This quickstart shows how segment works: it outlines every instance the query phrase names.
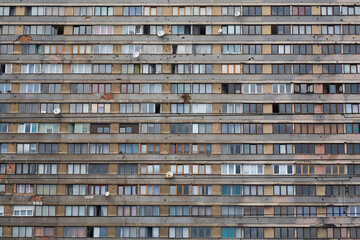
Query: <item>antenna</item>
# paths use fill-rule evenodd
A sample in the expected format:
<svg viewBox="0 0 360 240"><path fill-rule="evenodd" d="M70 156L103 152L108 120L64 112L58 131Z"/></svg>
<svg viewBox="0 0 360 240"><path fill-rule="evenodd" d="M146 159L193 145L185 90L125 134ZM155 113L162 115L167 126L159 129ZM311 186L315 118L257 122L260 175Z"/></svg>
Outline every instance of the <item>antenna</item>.
<svg viewBox="0 0 360 240"><path fill-rule="evenodd" d="M111 194L107 191L105 193L106 198L107 197Z"/></svg>
<svg viewBox="0 0 360 240"><path fill-rule="evenodd" d="M222 33L223 30L220 28L217 30L219 33Z"/></svg>
<svg viewBox="0 0 360 240"><path fill-rule="evenodd" d="M60 113L60 109L59 108L55 108L53 111L54 114L56 115Z"/></svg>
<svg viewBox="0 0 360 240"><path fill-rule="evenodd" d="M235 17L239 17L240 16L240 12L235 12Z"/></svg>
<svg viewBox="0 0 360 240"><path fill-rule="evenodd" d="M165 35L165 32L162 30L161 30L157 32L158 37L161 37Z"/></svg>
<svg viewBox="0 0 360 240"><path fill-rule="evenodd" d="M166 178L172 178L173 176L173 172L170 171L166 173Z"/></svg>
<svg viewBox="0 0 360 240"><path fill-rule="evenodd" d="M134 52L133 55L134 58L138 58L140 54L139 52Z"/></svg>

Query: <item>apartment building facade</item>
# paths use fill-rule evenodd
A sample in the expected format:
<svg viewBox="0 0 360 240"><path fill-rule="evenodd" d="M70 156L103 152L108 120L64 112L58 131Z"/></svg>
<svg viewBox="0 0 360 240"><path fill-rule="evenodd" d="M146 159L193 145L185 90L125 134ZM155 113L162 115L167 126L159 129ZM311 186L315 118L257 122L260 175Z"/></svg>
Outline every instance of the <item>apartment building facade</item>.
<svg viewBox="0 0 360 240"><path fill-rule="evenodd" d="M5 239L32 238L50 239L103 238L171 239L175 238L216 239L360 239L360 161L359 115L360 107L360 66L359 23L360 7L350 1L232 1L146 1L44 0L3 0L0 4L0 133L0 237Z"/></svg>

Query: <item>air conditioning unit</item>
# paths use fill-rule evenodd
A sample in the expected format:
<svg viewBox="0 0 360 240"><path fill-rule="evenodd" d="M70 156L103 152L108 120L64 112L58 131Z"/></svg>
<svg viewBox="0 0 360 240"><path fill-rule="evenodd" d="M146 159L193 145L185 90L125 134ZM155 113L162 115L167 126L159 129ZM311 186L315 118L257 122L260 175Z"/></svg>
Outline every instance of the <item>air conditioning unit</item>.
<svg viewBox="0 0 360 240"><path fill-rule="evenodd" d="M223 29L222 31L222 28L218 28L220 29L216 30L220 33L222 33Z"/></svg>
<svg viewBox="0 0 360 240"><path fill-rule="evenodd" d="M53 111L54 114L56 115L60 113L60 109L59 108L55 108Z"/></svg>
<svg viewBox="0 0 360 240"><path fill-rule="evenodd" d="M140 53L138 52L134 52L133 55L134 58L138 58L140 55Z"/></svg>
<svg viewBox="0 0 360 240"><path fill-rule="evenodd" d="M173 172L170 171L166 173L166 178L172 178L173 176Z"/></svg>
<svg viewBox="0 0 360 240"><path fill-rule="evenodd" d="M165 35L165 32L162 30L161 30L157 32L158 37L161 37Z"/></svg>
<svg viewBox="0 0 360 240"><path fill-rule="evenodd" d="M239 17L240 16L240 12L235 12L235 17Z"/></svg>

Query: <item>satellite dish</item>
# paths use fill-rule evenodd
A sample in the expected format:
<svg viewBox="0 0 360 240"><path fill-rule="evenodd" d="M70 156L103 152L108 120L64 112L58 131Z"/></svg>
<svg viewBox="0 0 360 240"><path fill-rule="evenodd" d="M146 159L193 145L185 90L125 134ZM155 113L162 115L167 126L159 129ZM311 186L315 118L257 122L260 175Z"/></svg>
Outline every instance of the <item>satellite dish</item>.
<svg viewBox="0 0 360 240"><path fill-rule="evenodd" d="M173 176L173 172L170 171L166 173L166 178L172 178Z"/></svg>
<svg viewBox="0 0 360 240"><path fill-rule="evenodd" d="M239 17L240 16L240 12L235 12L235 17Z"/></svg>
<svg viewBox="0 0 360 240"><path fill-rule="evenodd" d="M55 108L53 111L54 115L55 113L56 115L60 113L60 109L59 108Z"/></svg>
<svg viewBox="0 0 360 240"><path fill-rule="evenodd" d="M140 54L139 52L134 52L133 55L134 58L138 58Z"/></svg>
<svg viewBox="0 0 360 240"><path fill-rule="evenodd" d="M161 30L157 32L158 37L160 37L164 36L165 32L162 30Z"/></svg>
<svg viewBox="0 0 360 240"><path fill-rule="evenodd" d="M107 197L111 194L107 191L105 193L106 198Z"/></svg>
<svg viewBox="0 0 360 240"><path fill-rule="evenodd" d="M219 33L222 33L223 30L220 28L217 30Z"/></svg>

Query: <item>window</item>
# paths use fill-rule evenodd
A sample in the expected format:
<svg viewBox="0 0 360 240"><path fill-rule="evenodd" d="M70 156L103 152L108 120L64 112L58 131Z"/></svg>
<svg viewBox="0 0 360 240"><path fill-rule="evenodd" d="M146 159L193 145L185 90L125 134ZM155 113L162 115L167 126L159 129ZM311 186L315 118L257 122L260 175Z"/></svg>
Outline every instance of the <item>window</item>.
<svg viewBox="0 0 360 240"><path fill-rule="evenodd" d="M212 64L192 64L192 73L195 74L211 74L212 72Z"/></svg>
<svg viewBox="0 0 360 240"><path fill-rule="evenodd" d="M290 25L271 25L271 34L274 35L289 35L290 33Z"/></svg>
<svg viewBox="0 0 360 240"><path fill-rule="evenodd" d="M261 74L262 72L262 65L260 64L243 64L243 73L246 74Z"/></svg>
<svg viewBox="0 0 360 240"><path fill-rule="evenodd" d="M41 113L49 113L53 114L55 109L60 109L60 103L41 103L40 107Z"/></svg>
<svg viewBox="0 0 360 240"><path fill-rule="evenodd" d="M38 153L41 154L57 154L58 152L58 144L56 143L39 143L38 146L39 150Z"/></svg>
<svg viewBox="0 0 360 240"><path fill-rule="evenodd" d="M293 195L294 195L294 187L289 185L274 185L274 195L288 196Z"/></svg>
<svg viewBox="0 0 360 240"><path fill-rule="evenodd" d="M339 93L343 93L343 91L342 84L323 84L323 93L328 93L332 94Z"/></svg>
<svg viewBox="0 0 360 240"><path fill-rule="evenodd" d="M139 146L138 144L134 144L128 143L130 144L119 144L119 154L138 154L139 152Z"/></svg>
<svg viewBox="0 0 360 240"><path fill-rule="evenodd" d="M142 8L141 6L131 7L126 6L124 7L123 8L123 16L141 16L142 14Z"/></svg>
<svg viewBox="0 0 360 240"><path fill-rule="evenodd" d="M293 67L293 73L296 74L312 74L313 72L313 65L311 64L294 64Z"/></svg>
<svg viewBox="0 0 360 240"><path fill-rule="evenodd" d="M87 173L92 174L108 174L108 164L89 164L89 172Z"/></svg>
<svg viewBox="0 0 360 240"><path fill-rule="evenodd" d="M355 103L357 104L348 104L344 105L347 107L345 108L346 110L345 112L350 114L352 113L356 114L359 113L359 104Z"/></svg>
<svg viewBox="0 0 360 240"><path fill-rule="evenodd" d="M16 174L35 174L35 164L16 164Z"/></svg>
<svg viewBox="0 0 360 240"><path fill-rule="evenodd" d="M39 184L37 185L36 186L36 194L41 195L56 195L56 187L58 186L54 185L44 184Z"/></svg>
<svg viewBox="0 0 360 240"><path fill-rule="evenodd" d="M135 133L139 133L139 124L121 124L120 122L119 127L119 133L123 134L127 133L125 134ZM148 127L147 124L143 124L142 125L143 129L147 130L141 133L151 133L152 128L155 128L154 125L159 125L158 128L159 131L156 133L160 133L160 124L148 124L149 125L153 125ZM145 132L148 131L150 132Z"/></svg>
<svg viewBox="0 0 360 240"><path fill-rule="evenodd" d="M0 16L14 16L15 14L15 9L16 11L15 7L0 7Z"/></svg>
<svg viewBox="0 0 360 240"><path fill-rule="evenodd" d="M241 124L237 123L225 123L221 124L221 133L224 134L237 134L242 133Z"/></svg>
<svg viewBox="0 0 360 240"><path fill-rule="evenodd" d="M71 73L76 74L87 74L91 73L91 64L71 64Z"/></svg>
<svg viewBox="0 0 360 240"><path fill-rule="evenodd" d="M10 104L8 103L0 103L0 113L9 113L10 111Z"/></svg>
<svg viewBox="0 0 360 240"><path fill-rule="evenodd" d="M74 237L79 238L83 237L87 237L85 235L85 227L64 227L64 237L69 237L67 238Z"/></svg>
<svg viewBox="0 0 360 240"><path fill-rule="evenodd" d="M240 196L241 194L241 185L221 185L221 195L226 196L232 196L232 195L236 196Z"/></svg>
<svg viewBox="0 0 360 240"><path fill-rule="evenodd" d="M212 25L193 25L193 35L211 35L212 33Z"/></svg>
<svg viewBox="0 0 360 240"><path fill-rule="evenodd" d="M88 144L84 143L86 144L76 143L72 144L68 143L68 149L67 153L70 154L87 154L88 152Z"/></svg>
<svg viewBox="0 0 360 240"><path fill-rule="evenodd" d="M278 175L276 174L283 175L292 175L293 173L293 166L291 165L273 165L273 172L275 176L275 174Z"/></svg>
<svg viewBox="0 0 360 240"><path fill-rule="evenodd" d="M145 133L149 134L160 133L161 128L161 124L147 123L142 123L141 126L141 133Z"/></svg>
<svg viewBox="0 0 360 240"><path fill-rule="evenodd" d="M106 191L107 193L108 186L106 185L88 185L88 194L91 195L105 195Z"/></svg>
<svg viewBox="0 0 360 240"><path fill-rule="evenodd" d="M65 206L65 216L86 216L85 207L86 206Z"/></svg>
<svg viewBox="0 0 360 240"><path fill-rule="evenodd" d="M159 227L139 227L139 237L142 238L159 238Z"/></svg>
<svg viewBox="0 0 360 240"><path fill-rule="evenodd" d="M246 196L244 195L251 196L249 195L254 196L259 196L263 195L263 186L251 185L244 185L243 188L243 195ZM246 210L246 207L245 208Z"/></svg>
<svg viewBox="0 0 360 240"><path fill-rule="evenodd" d="M221 30L222 28L221 34L226 35L228 34L231 35L237 34L238 36L240 33L241 25L222 25Z"/></svg>
<svg viewBox="0 0 360 240"><path fill-rule="evenodd" d="M144 7L144 16L161 16L162 14L162 7Z"/></svg>
<svg viewBox="0 0 360 240"><path fill-rule="evenodd" d="M347 174L350 175L359 175L360 173L360 165L347 165Z"/></svg>
<svg viewBox="0 0 360 240"><path fill-rule="evenodd" d="M342 6L342 15L360 15L360 7L356 6Z"/></svg>
<svg viewBox="0 0 360 240"><path fill-rule="evenodd" d="M67 164L67 174L87 174L86 165L87 164Z"/></svg>
<svg viewBox="0 0 360 240"><path fill-rule="evenodd" d="M273 124L273 133L276 134L289 134L293 133L293 129L292 124L285 124L279 123L281 124Z"/></svg>
<svg viewBox="0 0 360 240"><path fill-rule="evenodd" d="M323 25L321 26L322 34L341 34L340 25ZM344 28L344 34L348 34L346 30L345 29L347 28Z"/></svg>
<svg viewBox="0 0 360 240"><path fill-rule="evenodd" d="M0 164L0 174L6 174L6 164L4 163L5 164Z"/></svg>
<svg viewBox="0 0 360 240"><path fill-rule="evenodd" d="M160 103L142 103L141 106L141 113L160 113L160 105L161 107Z"/></svg>
<svg viewBox="0 0 360 240"><path fill-rule="evenodd" d="M314 91L314 89L313 84L294 84L294 93L313 93Z"/></svg>
<svg viewBox="0 0 360 240"><path fill-rule="evenodd" d="M113 26L96 25L94 26L93 27L93 32L92 30L93 35L113 35Z"/></svg>
<svg viewBox="0 0 360 240"><path fill-rule="evenodd" d="M264 228L244 228L244 237L245 239L249 239L264 238Z"/></svg>
<svg viewBox="0 0 360 240"><path fill-rule="evenodd" d="M37 237L54 237L55 235L55 228L53 227L35 227L34 232L34 236Z"/></svg>
<svg viewBox="0 0 360 240"><path fill-rule="evenodd" d="M197 84L193 83L192 86L192 93L207 94L211 94L212 92L212 84Z"/></svg>
<svg viewBox="0 0 360 240"><path fill-rule="evenodd" d="M262 8L261 6L244 6L243 9L243 15L246 16L261 16Z"/></svg>
<svg viewBox="0 0 360 240"><path fill-rule="evenodd" d="M343 25L343 34L346 35L344 34L348 35L353 34L351 35L358 34L359 34L360 30L358 25Z"/></svg>
<svg viewBox="0 0 360 240"><path fill-rule="evenodd" d="M13 226L12 229L12 237L32 237L32 229L33 231L32 227L18 226Z"/></svg>
<svg viewBox="0 0 360 240"><path fill-rule="evenodd" d="M191 7L174 7L172 8L173 10L173 16L179 16L190 15L190 13Z"/></svg>
<svg viewBox="0 0 360 240"><path fill-rule="evenodd" d="M344 144L325 144L325 154L344 154ZM352 154L352 150L351 145L348 144L348 154ZM355 151L357 150L356 145L354 145L355 147Z"/></svg>
<svg viewBox="0 0 360 240"><path fill-rule="evenodd" d="M291 65L289 64L272 64L272 74L291 74Z"/></svg>
<svg viewBox="0 0 360 240"><path fill-rule="evenodd" d="M359 54L360 52L360 45L356 44L344 44L343 47L343 54ZM341 53L341 49L340 48L339 53Z"/></svg>
<svg viewBox="0 0 360 240"><path fill-rule="evenodd" d="M243 105L244 109L244 114L261 114L263 110L262 109L262 104L248 104L244 103Z"/></svg>
<svg viewBox="0 0 360 240"><path fill-rule="evenodd" d="M170 125L170 133L178 133L182 134L185 133L190 133L190 124L186 123L188 124L177 124L173 123L171 124Z"/></svg>
<svg viewBox="0 0 360 240"><path fill-rule="evenodd" d="M347 213L347 207L335 206L330 206L326 207L326 216L329 217L343 217L347 216L346 211Z"/></svg>
<svg viewBox="0 0 360 240"><path fill-rule="evenodd" d="M244 154L262 154L263 152L263 145L261 144L244 144Z"/></svg>
<svg viewBox="0 0 360 240"><path fill-rule="evenodd" d="M140 104L136 103L120 103L120 113L140 113Z"/></svg>
<svg viewBox="0 0 360 240"><path fill-rule="evenodd" d="M109 154L110 151L109 146L111 145L107 144L93 143L91 143L90 146L90 154Z"/></svg>
<svg viewBox="0 0 360 240"><path fill-rule="evenodd" d="M338 6L331 6L323 7L322 5L321 10L321 15L326 16L326 15L329 16L336 16L340 15L340 7Z"/></svg>
<svg viewBox="0 0 360 240"><path fill-rule="evenodd" d="M142 26L138 25L123 25L122 28L122 34L125 35L130 35L141 34L143 33L143 29ZM132 65L134 65L133 63Z"/></svg>
<svg viewBox="0 0 360 240"><path fill-rule="evenodd" d="M118 206L117 209L117 216L137 216L137 206Z"/></svg>
<svg viewBox="0 0 360 240"><path fill-rule="evenodd" d="M315 144L295 144L295 154L315 154Z"/></svg>
<svg viewBox="0 0 360 240"><path fill-rule="evenodd" d="M283 206L279 207L275 206L274 209L274 216L278 217L280 216L289 217L287 216L292 217L294 216L294 207L290 206Z"/></svg>
<svg viewBox="0 0 360 240"><path fill-rule="evenodd" d="M63 65L61 64L43 64L43 73L48 74L60 74L62 73L62 69Z"/></svg>
<svg viewBox="0 0 360 240"><path fill-rule="evenodd" d="M136 238L137 236L137 227L117 227L116 230L116 237L121 238Z"/></svg>
<svg viewBox="0 0 360 240"><path fill-rule="evenodd" d="M137 164L119 164L118 167L118 174L123 175L137 175L138 173L138 169Z"/></svg>
<svg viewBox="0 0 360 240"><path fill-rule="evenodd" d="M102 123L92 123L90 126L90 133L110 133L110 124Z"/></svg>
<svg viewBox="0 0 360 240"><path fill-rule="evenodd" d="M171 185L170 188L170 195L189 195L189 186L187 185Z"/></svg>
<svg viewBox="0 0 360 240"><path fill-rule="evenodd" d="M253 175L264 174L264 165L259 164L255 165L257 164L244 164L243 167L243 174L246 175Z"/></svg>
<svg viewBox="0 0 360 240"><path fill-rule="evenodd" d="M34 185L32 184L16 184L16 193L27 194L33 194L34 192Z"/></svg>
<svg viewBox="0 0 360 240"><path fill-rule="evenodd" d="M139 206L139 216L160 216L159 211L160 207L158 206ZM171 206L170 207L171 209Z"/></svg>
<svg viewBox="0 0 360 240"><path fill-rule="evenodd" d="M112 65L110 64L93 64L92 67L92 73L97 74L106 74L104 73L108 74L112 73Z"/></svg>
<svg viewBox="0 0 360 240"><path fill-rule="evenodd" d="M162 84L147 84L143 83L142 86L142 93L162 93Z"/></svg>
<svg viewBox="0 0 360 240"><path fill-rule="evenodd" d="M221 111L222 113L233 114L238 113L242 113L242 104L222 104L221 107Z"/></svg>
<svg viewBox="0 0 360 240"><path fill-rule="evenodd" d="M207 45L201 44L203 45L193 45L193 54L212 54L212 45Z"/></svg>
<svg viewBox="0 0 360 240"><path fill-rule="evenodd" d="M334 175L343 174L345 173L345 165L326 165L326 174L330 174L331 175L336 174Z"/></svg>
<svg viewBox="0 0 360 240"><path fill-rule="evenodd" d="M11 84L9 83L0 83L0 93L11 93Z"/></svg>
<svg viewBox="0 0 360 240"><path fill-rule="evenodd" d="M297 206L296 209L296 216L307 217L315 217L317 216L317 212L316 207L302 206Z"/></svg>
<svg viewBox="0 0 360 240"><path fill-rule="evenodd" d="M271 9L271 15L276 16L289 16L290 14L290 7L288 6L272 6Z"/></svg>
<svg viewBox="0 0 360 240"><path fill-rule="evenodd" d="M275 228L275 238L286 239L296 238L295 237L295 228L289 228L284 227L280 228Z"/></svg>
<svg viewBox="0 0 360 240"><path fill-rule="evenodd" d="M40 174L57 174L57 164L39 164L37 165L38 169L37 173Z"/></svg>
<svg viewBox="0 0 360 240"><path fill-rule="evenodd" d="M315 196L316 192L316 190L315 186L307 185L297 185L296 188L296 195L299 196Z"/></svg>
<svg viewBox="0 0 360 240"><path fill-rule="evenodd" d="M332 44L327 44L325 45L326 44L322 45L322 54L341 54L341 45L337 44L336 45ZM344 49L346 48L344 44ZM349 46L348 44L347 46Z"/></svg>
<svg viewBox="0 0 360 240"><path fill-rule="evenodd" d="M239 6L222 6L222 8L220 9L222 9L221 13L223 14L220 14L224 16L228 15L226 16L231 16L235 15L235 13L241 14L240 13L240 11L241 7Z"/></svg>
<svg viewBox="0 0 360 240"><path fill-rule="evenodd" d="M70 114L77 113L90 113L89 108L89 104L87 103L70 103Z"/></svg>
<svg viewBox="0 0 360 240"><path fill-rule="evenodd" d="M190 216L190 207L188 206L169 206L169 216Z"/></svg>
<svg viewBox="0 0 360 240"><path fill-rule="evenodd" d="M31 84L27 83L29 84L20 84L20 93L40 93L40 84ZM11 90L7 90L10 91L11 93ZM7 92L6 90L5 94Z"/></svg>
<svg viewBox="0 0 360 240"><path fill-rule="evenodd" d="M189 228L187 227L169 227L169 238L188 238L189 236Z"/></svg>
<svg viewBox="0 0 360 240"><path fill-rule="evenodd" d="M338 74L342 73L342 68L341 64L323 64L322 67L323 65L322 73L325 74ZM348 69L347 66L351 66L347 64L344 65L344 71L346 68L346 70ZM356 65L351 65L353 66L355 66L356 69Z"/></svg>
<svg viewBox="0 0 360 240"><path fill-rule="evenodd" d="M211 238L211 232L212 228L210 227L191 227L191 238Z"/></svg>
<svg viewBox="0 0 360 240"><path fill-rule="evenodd" d="M317 229L315 228L297 228L297 238L304 239L311 239L309 238L313 239L317 238Z"/></svg>
<svg viewBox="0 0 360 240"><path fill-rule="evenodd" d="M36 123L19 123L18 126L18 133L37 133L38 131L38 124Z"/></svg>
<svg viewBox="0 0 360 240"><path fill-rule="evenodd" d="M160 194L159 185L141 185L140 188L140 195L158 195Z"/></svg>
<svg viewBox="0 0 360 240"><path fill-rule="evenodd" d="M18 143L17 146L17 154L33 154L37 153L37 147L36 143L25 144L24 142L24 144L20 143ZM0 149L3 149L3 145L2 148Z"/></svg>
<svg viewBox="0 0 360 240"><path fill-rule="evenodd" d="M61 93L61 84L48 84L45 83L41 84L42 88L42 92L40 93Z"/></svg>
<svg viewBox="0 0 360 240"><path fill-rule="evenodd" d="M293 154L293 145L291 144L273 144L273 154Z"/></svg>
<svg viewBox="0 0 360 240"><path fill-rule="evenodd" d="M66 195L85 195L86 193L86 185L82 184L83 185L77 185L73 184L75 185L66 185Z"/></svg>
<svg viewBox="0 0 360 240"><path fill-rule="evenodd" d="M75 94L90 93L90 84L71 84L70 87L70 93Z"/></svg>
<svg viewBox="0 0 360 240"><path fill-rule="evenodd" d="M140 174L159 174L160 170L160 165L153 165L150 164L146 165L141 165L140 170Z"/></svg>
<svg viewBox="0 0 360 240"><path fill-rule="evenodd" d="M15 206L17 205L13 206L13 216L33 216L34 212L34 207L32 206Z"/></svg>
<svg viewBox="0 0 360 240"><path fill-rule="evenodd" d="M221 147L221 153L224 154L241 154L241 144L222 144Z"/></svg>
<svg viewBox="0 0 360 240"><path fill-rule="evenodd" d="M106 206L87 206L87 216L94 216L98 217L101 216L107 216L108 207Z"/></svg>
<svg viewBox="0 0 360 240"><path fill-rule="evenodd" d="M190 84L187 84L177 83L175 84L171 84L171 93L190 93L191 89Z"/></svg>
<svg viewBox="0 0 360 240"><path fill-rule="evenodd" d="M177 114L184 113L182 114L186 113L190 113L190 104L185 103L183 104L177 103L179 104L171 104L171 113L179 113Z"/></svg>
<svg viewBox="0 0 360 240"><path fill-rule="evenodd" d="M222 54L241 54L241 48L239 43L239 45L229 44L223 44L222 47ZM256 49L252 49L253 51ZM255 46L254 44L253 46Z"/></svg>
<svg viewBox="0 0 360 240"><path fill-rule="evenodd" d="M221 206L221 216L224 217L238 217L242 216L242 207L240 206Z"/></svg>
<svg viewBox="0 0 360 240"><path fill-rule="evenodd" d="M192 195L211 195L211 186L209 185L192 185Z"/></svg>
<svg viewBox="0 0 360 240"><path fill-rule="evenodd" d="M42 206L35 206L35 216L55 216L56 208L57 207L53 205L51 206L44 205Z"/></svg>
<svg viewBox="0 0 360 240"><path fill-rule="evenodd" d="M15 32L15 26L11 25L1 25L0 28L0 33L1 35L14 34Z"/></svg>
<svg viewBox="0 0 360 240"><path fill-rule="evenodd" d="M191 113L212 113L212 104L203 104L193 103L191 109L192 110Z"/></svg>
<svg viewBox="0 0 360 240"><path fill-rule="evenodd" d="M137 195L137 186L135 185L119 185L118 188L118 195Z"/></svg>

